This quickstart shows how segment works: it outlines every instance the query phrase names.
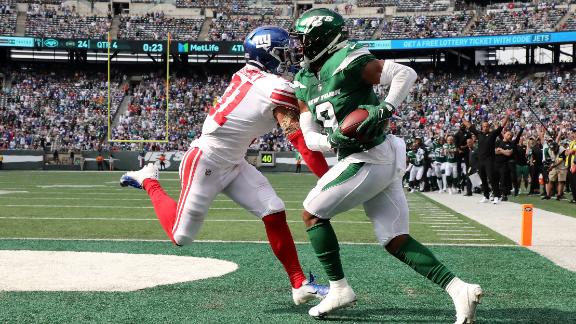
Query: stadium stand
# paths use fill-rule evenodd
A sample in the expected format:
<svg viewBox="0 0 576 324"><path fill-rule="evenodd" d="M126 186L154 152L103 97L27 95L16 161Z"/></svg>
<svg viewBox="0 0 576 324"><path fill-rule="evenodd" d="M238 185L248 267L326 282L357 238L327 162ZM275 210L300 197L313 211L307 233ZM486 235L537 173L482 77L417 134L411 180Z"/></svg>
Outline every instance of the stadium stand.
<svg viewBox="0 0 576 324"><path fill-rule="evenodd" d="M108 17L94 16L83 16L77 13L74 8L67 7L60 11L55 7L43 5L30 5L27 14L25 35L45 37L82 38L105 39L111 26L111 21Z"/></svg>
<svg viewBox="0 0 576 324"><path fill-rule="evenodd" d="M471 19L471 15L465 12L460 13L455 13L451 15L429 16L410 16L394 17L390 23L385 26L380 37L382 39L415 38L442 37L450 37L459 36L464 28Z"/></svg>
<svg viewBox="0 0 576 324"><path fill-rule="evenodd" d="M104 73L71 72L61 71L57 73L37 70L22 72L11 73L12 84L0 93L0 148L19 149L42 149L49 150L54 147L69 149L86 150L97 149L105 137L107 124L107 107L106 102L107 92L106 77ZM124 96L118 82L112 82L112 115Z"/></svg>
<svg viewBox="0 0 576 324"><path fill-rule="evenodd" d="M244 39L248 32L259 26L266 25L276 25L286 29L289 29L292 23L292 20L288 18L278 18L271 16L262 17L246 16L241 16L227 17L223 16L220 18L215 18L210 22L209 39L213 41L228 40L228 41L235 40L244 40Z"/></svg>
<svg viewBox="0 0 576 324"><path fill-rule="evenodd" d="M373 7L390 6L394 6L396 5L401 1L397 0L358 0L356 3L358 7Z"/></svg>
<svg viewBox="0 0 576 324"><path fill-rule="evenodd" d="M14 7L8 3L2 3L0 6L0 35L4 35L9 36L14 35L16 28L16 23L17 15L16 11Z"/></svg>
<svg viewBox="0 0 576 324"><path fill-rule="evenodd" d="M449 1L443 1L421 0L404 0L402 1L398 1L397 8L398 12L420 12L441 11L446 11L450 5Z"/></svg>
<svg viewBox="0 0 576 324"><path fill-rule="evenodd" d="M559 29L562 31L571 31L576 30L576 13L572 13L566 21L561 25Z"/></svg>
<svg viewBox="0 0 576 324"><path fill-rule="evenodd" d="M509 10L490 12L478 19L471 28L470 35L492 35L503 34L526 33L553 31L560 20L566 13L566 9L538 9L538 7L524 7L523 9L517 10Z"/></svg>
<svg viewBox="0 0 576 324"><path fill-rule="evenodd" d="M375 32L378 28L380 26L381 20L377 18L352 17L346 19L346 23L348 27L349 33L350 38L355 39L371 39Z"/></svg>
<svg viewBox="0 0 576 324"><path fill-rule="evenodd" d="M118 39L145 40L154 39L152 40L163 39L167 39L167 34L169 31L173 40L197 40L205 18L180 18L168 17L163 13L149 13L142 16L136 16L130 15L121 17L121 22L118 34Z"/></svg>

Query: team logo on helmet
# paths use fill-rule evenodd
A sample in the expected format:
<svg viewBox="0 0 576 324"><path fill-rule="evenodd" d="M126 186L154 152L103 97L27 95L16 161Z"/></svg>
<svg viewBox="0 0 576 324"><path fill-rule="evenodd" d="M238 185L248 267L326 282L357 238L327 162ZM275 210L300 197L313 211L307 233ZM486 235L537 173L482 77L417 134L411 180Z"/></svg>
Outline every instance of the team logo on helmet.
<svg viewBox="0 0 576 324"><path fill-rule="evenodd" d="M321 26L324 22L331 22L335 19L334 18L333 16L311 16L300 21L299 24L301 27L305 27L306 29L305 33L309 30L315 27Z"/></svg>
<svg viewBox="0 0 576 324"><path fill-rule="evenodd" d="M261 48L268 49L271 45L272 43L270 34L264 34L260 35L255 35L252 39L256 47L257 48Z"/></svg>

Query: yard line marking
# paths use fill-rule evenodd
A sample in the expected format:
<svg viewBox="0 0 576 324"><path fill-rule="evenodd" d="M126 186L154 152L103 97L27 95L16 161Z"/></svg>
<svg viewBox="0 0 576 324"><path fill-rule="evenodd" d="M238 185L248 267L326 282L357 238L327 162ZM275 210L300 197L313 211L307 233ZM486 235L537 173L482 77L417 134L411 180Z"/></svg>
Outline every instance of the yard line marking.
<svg viewBox="0 0 576 324"><path fill-rule="evenodd" d="M468 228L472 229L477 227L469 226L459 226L458 228L464 229ZM437 226L431 225L433 226L429 226L433 228L438 228L438 227L442 228L446 228L446 226Z"/></svg>
<svg viewBox="0 0 576 324"><path fill-rule="evenodd" d="M91 200L114 201L150 201L150 198L103 198L93 197L89 198L75 197L32 197L33 199L40 200ZM11 199L31 199L31 197L26 196L10 197L0 196L0 198ZM304 200L283 200L284 203L302 203ZM230 202L235 203L232 199L217 199L212 202ZM3 193L0 190L0 195ZM21 193L27 192L26 190ZM14 192L7 192L10 193L16 193ZM114 194L115 197L118 194Z"/></svg>
<svg viewBox="0 0 576 324"><path fill-rule="evenodd" d="M103 241L118 242L146 242L171 243L171 240L161 239L134 239L92 238L88 239L84 238L47 238L21 237L5 237L0 239L0 241L11 241L20 240L31 241L35 240L44 241L94 241L99 242ZM463 246L476 247L512 247L523 248L514 244L503 244L481 243L434 243L420 242L423 244L429 246L450 246L459 247ZM220 243L231 244L238 243L245 244L243 243L256 244L269 244L269 241L237 241L215 240L195 240L194 243ZM381 244L374 242L375 243L365 242L341 242L338 244L355 245L371 245L378 246ZM295 244L310 244L309 242L295 241Z"/></svg>
<svg viewBox="0 0 576 324"><path fill-rule="evenodd" d="M158 221L157 218L125 218L103 217L43 217L16 216L12 217L0 217L0 219L14 219L37 220L98 220L121 221ZM204 222L263 222L259 219L205 219ZM331 221L331 223L354 224L371 224L371 221L349 221L343 220L341 221ZM300 220L287 220L287 223L304 223Z"/></svg>

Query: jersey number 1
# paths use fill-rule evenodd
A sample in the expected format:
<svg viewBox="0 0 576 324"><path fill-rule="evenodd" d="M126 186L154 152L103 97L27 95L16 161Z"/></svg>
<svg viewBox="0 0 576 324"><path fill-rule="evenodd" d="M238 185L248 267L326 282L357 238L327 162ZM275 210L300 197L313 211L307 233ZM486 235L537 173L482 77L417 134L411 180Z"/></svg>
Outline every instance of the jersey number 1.
<svg viewBox="0 0 576 324"><path fill-rule="evenodd" d="M213 119L218 125L223 126L227 120L226 116L232 112L244 98L247 94L249 90L252 86L252 83L247 81L243 81L239 75L235 75L232 79L231 83L217 104L212 107L209 113L211 115L213 115Z"/></svg>

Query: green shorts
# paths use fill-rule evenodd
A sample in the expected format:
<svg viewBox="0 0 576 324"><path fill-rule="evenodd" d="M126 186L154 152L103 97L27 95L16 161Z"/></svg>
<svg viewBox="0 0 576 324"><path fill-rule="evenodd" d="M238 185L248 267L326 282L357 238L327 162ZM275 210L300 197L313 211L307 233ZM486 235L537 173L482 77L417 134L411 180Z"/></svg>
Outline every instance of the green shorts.
<svg viewBox="0 0 576 324"><path fill-rule="evenodd" d="M516 172L518 177L521 178L527 178L529 174L529 170L528 165L520 166L522 165L516 165Z"/></svg>

